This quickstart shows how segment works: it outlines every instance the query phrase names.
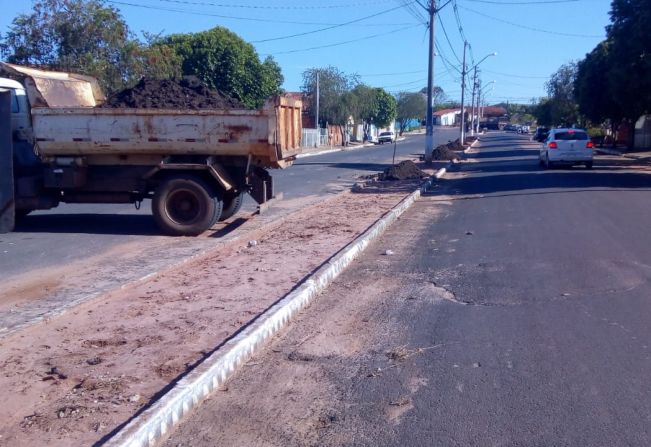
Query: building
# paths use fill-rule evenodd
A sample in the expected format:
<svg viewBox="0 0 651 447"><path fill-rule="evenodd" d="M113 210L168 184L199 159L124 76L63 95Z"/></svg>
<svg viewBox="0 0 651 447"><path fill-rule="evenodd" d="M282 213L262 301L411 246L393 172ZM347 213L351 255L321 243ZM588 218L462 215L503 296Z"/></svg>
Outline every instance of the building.
<svg viewBox="0 0 651 447"><path fill-rule="evenodd" d="M447 126L454 126L460 124L461 109L443 109L433 113L434 125Z"/></svg>

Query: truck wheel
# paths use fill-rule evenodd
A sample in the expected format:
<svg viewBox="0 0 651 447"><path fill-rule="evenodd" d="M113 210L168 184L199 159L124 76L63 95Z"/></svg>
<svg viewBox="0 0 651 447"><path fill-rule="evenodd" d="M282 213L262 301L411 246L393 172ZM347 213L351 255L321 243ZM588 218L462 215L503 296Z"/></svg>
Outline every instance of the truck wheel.
<svg viewBox="0 0 651 447"><path fill-rule="evenodd" d="M242 204L244 200L244 193L239 193L235 194L231 193L227 193L224 198L222 212L219 221L225 220L231 217L237 213L241 208Z"/></svg>
<svg viewBox="0 0 651 447"><path fill-rule="evenodd" d="M152 201L152 212L155 220L159 227L169 234L183 236L183 235L192 236L197 235L209 229L220 217L223 203L218 193L201 179L192 176L173 177L166 180L156 189Z"/></svg>

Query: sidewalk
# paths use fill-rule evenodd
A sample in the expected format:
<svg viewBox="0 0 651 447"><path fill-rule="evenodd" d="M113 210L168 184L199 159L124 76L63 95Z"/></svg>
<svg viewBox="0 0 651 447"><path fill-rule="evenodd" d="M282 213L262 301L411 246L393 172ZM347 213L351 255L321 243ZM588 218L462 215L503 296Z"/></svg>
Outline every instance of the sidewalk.
<svg viewBox="0 0 651 447"><path fill-rule="evenodd" d="M619 156L625 158L633 160L644 161L651 161L651 150L640 151L630 152L625 152L620 150L608 148L603 148L595 148L595 152L607 155Z"/></svg>

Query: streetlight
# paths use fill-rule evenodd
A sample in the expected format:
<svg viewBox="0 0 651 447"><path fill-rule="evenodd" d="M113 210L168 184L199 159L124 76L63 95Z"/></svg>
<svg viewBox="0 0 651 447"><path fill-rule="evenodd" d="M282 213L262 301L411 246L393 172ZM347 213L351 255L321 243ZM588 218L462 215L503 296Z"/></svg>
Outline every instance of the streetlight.
<svg viewBox="0 0 651 447"><path fill-rule="evenodd" d="M465 48L468 43L464 42L464 60L462 68L462 95L461 114L462 118L461 123L460 140L461 144L465 144L465 106L464 102L465 84L465 74L472 70L474 71L473 80L473 106L474 104L474 99L476 79L477 67L485 60L489 57L493 56L497 56L498 53L496 52L491 53L483 57L480 61L475 64L468 70L465 69ZM473 115L474 115L474 110L472 111Z"/></svg>

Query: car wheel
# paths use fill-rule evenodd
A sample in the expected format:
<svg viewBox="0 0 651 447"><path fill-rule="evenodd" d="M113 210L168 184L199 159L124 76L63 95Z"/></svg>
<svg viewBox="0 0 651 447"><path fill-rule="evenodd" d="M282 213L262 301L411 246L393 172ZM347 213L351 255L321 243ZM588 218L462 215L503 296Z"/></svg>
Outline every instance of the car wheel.
<svg viewBox="0 0 651 447"><path fill-rule="evenodd" d="M593 167L593 161L588 161L590 162L586 162L585 165L587 169L592 169Z"/></svg>
<svg viewBox="0 0 651 447"><path fill-rule="evenodd" d="M547 169L551 169L552 167L552 163L549 159L549 155L547 153L545 160L545 168Z"/></svg>

